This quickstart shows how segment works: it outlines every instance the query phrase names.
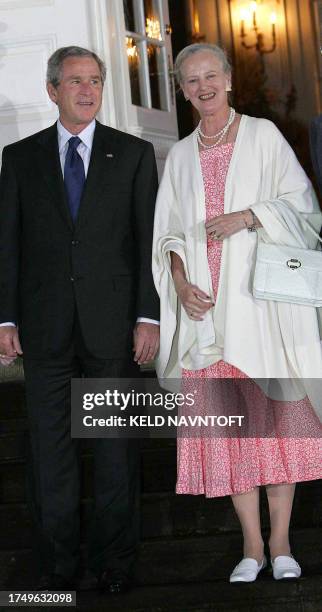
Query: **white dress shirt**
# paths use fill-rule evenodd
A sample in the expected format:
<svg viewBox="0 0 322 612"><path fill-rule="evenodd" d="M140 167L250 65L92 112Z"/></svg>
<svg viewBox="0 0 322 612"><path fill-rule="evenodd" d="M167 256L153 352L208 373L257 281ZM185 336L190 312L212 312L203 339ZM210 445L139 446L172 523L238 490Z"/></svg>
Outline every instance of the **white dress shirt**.
<svg viewBox="0 0 322 612"><path fill-rule="evenodd" d="M94 119L86 128L76 135L83 141L77 146L77 151L82 159L84 164L85 177L87 177L91 154L92 146L96 123ZM58 140L59 155L60 159L63 176L64 176L64 168L66 156L68 148L68 143L71 137L75 136L75 134L71 134L62 124L59 119L57 122Z"/></svg>
<svg viewBox="0 0 322 612"><path fill-rule="evenodd" d="M77 134L81 141L77 148L77 151L82 159L84 164L85 178L87 176L90 160L93 141L96 124L95 119L83 130ZM69 132L62 124L58 118L57 125L59 154L62 172L64 177L64 168L69 139L76 135ZM137 317L137 323L142 322L152 323L158 325L159 325L159 321L143 317ZM15 326L14 322L6 322L4 323L0 323L0 326Z"/></svg>

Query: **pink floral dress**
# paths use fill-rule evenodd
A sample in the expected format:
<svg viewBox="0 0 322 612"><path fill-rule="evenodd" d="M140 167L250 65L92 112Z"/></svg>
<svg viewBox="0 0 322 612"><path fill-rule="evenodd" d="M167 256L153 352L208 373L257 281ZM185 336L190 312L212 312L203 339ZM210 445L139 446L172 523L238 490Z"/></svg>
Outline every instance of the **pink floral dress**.
<svg viewBox="0 0 322 612"><path fill-rule="evenodd" d="M223 496L242 493L260 485L295 482L322 478L322 439L315 435L319 424L309 401L305 399L288 403L265 399L271 415L268 425L272 426L275 411L283 409L283 419L289 429L289 435L269 437L225 437L210 437L204 436L178 437L177 454L177 479L176 492L184 494L203 494L207 497ZM224 194L226 178L234 145L228 143L217 147L200 152L200 157L205 191L207 219L224 212ZM189 385L189 380L217 378L245 379L251 382L248 376L235 367L221 360L206 368L196 371L183 370L183 385ZM217 294L221 260L222 242L208 239L207 245L208 259L212 279L214 298ZM296 423L304 424L306 431L312 431L312 437L296 437L297 432ZM262 394L256 384L256 390L249 390L249 402L254 401L254 394ZM264 416L258 411L252 412L254 421L258 422Z"/></svg>

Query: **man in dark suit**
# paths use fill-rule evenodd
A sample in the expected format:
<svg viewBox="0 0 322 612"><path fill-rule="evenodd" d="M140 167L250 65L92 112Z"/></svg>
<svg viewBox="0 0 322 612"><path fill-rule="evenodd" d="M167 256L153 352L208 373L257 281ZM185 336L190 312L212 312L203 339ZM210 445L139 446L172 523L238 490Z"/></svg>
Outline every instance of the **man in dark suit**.
<svg viewBox="0 0 322 612"><path fill-rule="evenodd" d="M320 191L322 195L322 114L313 119L311 124L310 135L311 155L313 166L317 180Z"/></svg>
<svg viewBox="0 0 322 612"><path fill-rule="evenodd" d="M152 144L102 125L94 120L101 106L105 67L96 54L78 47L66 47L56 51L48 61L47 92L59 108L59 120L55 125L4 149L0 186L0 354L3 363L8 363L23 351L27 406L31 434L32 462L30 489L37 545L43 574L40 584L42 588L66 588L73 584L79 562L79 463L77 441L70 438L70 382L72 377L129 377L138 375L139 365L153 359L158 348L158 327L159 307L151 273L151 242L157 179L155 159ZM95 439L94 444L94 465L95 513L89 546L89 564L98 577L100 586L111 593L127 590L132 571L137 545L138 456L135 442L123 439Z"/></svg>

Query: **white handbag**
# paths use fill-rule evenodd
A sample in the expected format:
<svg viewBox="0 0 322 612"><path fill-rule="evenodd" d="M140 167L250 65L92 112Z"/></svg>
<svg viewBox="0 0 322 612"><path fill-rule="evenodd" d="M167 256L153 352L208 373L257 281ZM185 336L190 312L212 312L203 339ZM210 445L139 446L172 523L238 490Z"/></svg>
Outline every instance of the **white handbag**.
<svg viewBox="0 0 322 612"><path fill-rule="evenodd" d="M296 247L258 242L257 253L253 285L253 296L260 299L285 302L315 307L322 307L322 251ZM318 233L304 220L309 229L322 244L322 241Z"/></svg>

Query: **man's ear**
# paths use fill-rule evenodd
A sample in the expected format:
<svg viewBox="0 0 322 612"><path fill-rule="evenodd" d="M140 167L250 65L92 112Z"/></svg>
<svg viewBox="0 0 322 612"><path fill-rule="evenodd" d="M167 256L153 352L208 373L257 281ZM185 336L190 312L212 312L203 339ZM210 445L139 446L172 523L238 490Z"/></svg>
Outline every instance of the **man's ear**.
<svg viewBox="0 0 322 612"><path fill-rule="evenodd" d="M49 82L47 82L46 87L48 94L51 100L56 104L57 104L57 88L53 86L53 84Z"/></svg>

